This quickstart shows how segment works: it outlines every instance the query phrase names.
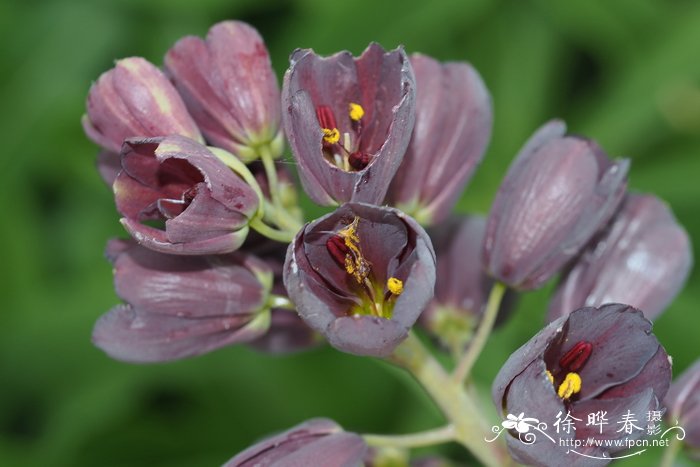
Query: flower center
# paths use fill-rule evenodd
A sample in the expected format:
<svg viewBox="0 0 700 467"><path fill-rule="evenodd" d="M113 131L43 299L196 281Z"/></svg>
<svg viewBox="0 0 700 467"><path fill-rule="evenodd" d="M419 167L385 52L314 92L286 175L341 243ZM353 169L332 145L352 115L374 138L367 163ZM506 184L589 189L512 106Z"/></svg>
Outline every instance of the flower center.
<svg viewBox="0 0 700 467"><path fill-rule="evenodd" d="M557 395L564 400L568 400L574 395L580 392L582 385L582 380L580 376L577 372L583 367L590 357L592 350L592 343L585 341L579 341L568 351L563 355L559 361L559 368L552 371L546 369L546 375L549 380L557 390Z"/></svg>
<svg viewBox="0 0 700 467"><path fill-rule="evenodd" d="M378 287L373 280L371 263L364 257L361 247L361 242L358 232L360 218L355 216L351 223L334 233L326 242L326 249L337 265L344 269L345 273L353 278L362 306L354 307L351 314L368 314L387 319L391 317L395 300L403 291L403 281L395 277L390 277L385 284Z"/></svg>
<svg viewBox="0 0 700 467"><path fill-rule="evenodd" d="M341 169L348 172L353 170L358 171L363 169L370 163L370 155L360 149L362 129L362 120L365 114L363 107L359 104L350 102L348 106L348 115L351 131L341 133L332 110L329 106L323 105L318 106L316 110L318 120L323 134L322 139L324 159Z"/></svg>

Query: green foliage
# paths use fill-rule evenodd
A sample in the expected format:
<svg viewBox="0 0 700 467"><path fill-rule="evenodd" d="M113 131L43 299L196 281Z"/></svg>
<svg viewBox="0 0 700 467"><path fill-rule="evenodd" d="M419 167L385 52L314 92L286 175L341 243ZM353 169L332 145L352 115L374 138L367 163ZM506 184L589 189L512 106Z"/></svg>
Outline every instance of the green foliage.
<svg viewBox="0 0 700 467"><path fill-rule="evenodd" d="M480 70L495 100L495 129L488 155L460 204L460 211L486 211L511 158L533 130L550 117L563 117L572 131L598 139L611 154L632 156L631 187L663 196L698 246L700 189L700 62L696 53L700 38L700 4L688 1L638 0L422 1L199 1L55 0L51 2L0 2L0 103L2 225L0 239L3 248L0 287L0 466L157 465L179 466L219 464L259 437L314 416L329 416L351 430L363 432L408 432L436 426L441 420L431 403L399 371L386 371L385 365L324 349L297 356L270 357L242 348L229 348L200 358L166 365L132 366L112 361L90 345L90 330L97 317L117 301L111 286L111 268L100 254L108 237L123 235L110 194L94 170L95 146L84 138L79 122L89 85L119 57L141 54L157 64L173 41L186 34L204 34L212 23L229 18L243 19L258 28L269 43L274 65L281 76L292 48L311 47L324 54L347 48L357 54L372 40L391 48L399 44L444 60L469 60ZM491 380L506 357L540 328L548 294L547 290L525 296L512 320L495 333L475 371L485 396ZM677 374L698 357L697 337L700 290L697 271L679 298L658 321L655 332L672 355ZM653 452L634 463L656 463Z"/></svg>

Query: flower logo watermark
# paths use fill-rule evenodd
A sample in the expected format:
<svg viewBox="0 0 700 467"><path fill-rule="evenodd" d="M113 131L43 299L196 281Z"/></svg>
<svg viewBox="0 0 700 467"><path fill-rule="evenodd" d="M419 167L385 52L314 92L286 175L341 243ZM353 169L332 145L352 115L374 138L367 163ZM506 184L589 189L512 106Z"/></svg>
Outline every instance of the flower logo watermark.
<svg viewBox="0 0 700 467"><path fill-rule="evenodd" d="M508 431L526 445L531 445L537 442L539 433L550 442L566 448L566 454L571 453L584 457L609 460L625 458L640 455L650 447L668 447L673 435L681 442L686 436L684 428L676 424L662 431L661 422L662 411L649 411L646 415L647 426L640 426L635 414L628 410L608 431L605 437L588 436L581 438L576 437L576 422L583 422L583 418L576 418L570 412L557 414L556 421L550 425L533 417L526 417L524 411L518 415L509 414L499 425L494 425L491 429L495 436L483 439L489 443L494 442L503 432ZM597 426L601 435L603 434L603 427L610 424L604 410L587 415L585 427ZM622 449L641 448L630 453L614 457L603 451L611 448ZM596 448L603 450L602 455L593 455L580 451L589 450L595 452ZM556 432L552 434L568 435L566 437L560 436L556 438L547 433L548 428ZM609 436L613 433L623 437ZM646 434L647 438L638 438Z"/></svg>

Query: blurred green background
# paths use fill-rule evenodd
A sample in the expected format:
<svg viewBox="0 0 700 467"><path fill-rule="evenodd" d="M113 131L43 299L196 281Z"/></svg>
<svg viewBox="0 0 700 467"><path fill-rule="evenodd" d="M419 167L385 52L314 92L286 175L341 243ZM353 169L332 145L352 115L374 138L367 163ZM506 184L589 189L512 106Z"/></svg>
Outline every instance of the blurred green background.
<svg viewBox="0 0 700 467"><path fill-rule="evenodd" d="M700 234L700 3L688 0L374 1L155 0L31 0L0 3L0 118L2 227L0 231L0 466L160 465L165 466L218 465L264 434L285 428L313 416L330 416L349 429L362 432L409 432L441 424L440 415L405 375L379 362L345 355L326 348L295 356L271 357L243 348L228 348L203 357L166 365L134 366L112 361L91 345L89 338L95 318L117 302L103 248L108 237L122 235L110 193L93 169L97 148L83 136L79 122L89 84L117 58L139 54L159 64L166 49L184 34L204 35L211 24L229 17L249 21L265 36L280 77L295 47L312 47L325 54L346 48L357 54L372 40L390 48L403 43L409 52L421 51L443 60L470 60L482 74L495 100L495 129L488 155L460 204L460 211L485 212L514 153L537 126L554 116L566 119L572 132L596 138L610 154L632 156L631 187L655 193L667 200L698 246ZM700 354L698 343L700 288L696 271L681 295L655 325L656 333L674 358L676 373L685 368ZM540 328L548 294L547 289L524 297L513 319L495 333L475 371L483 392L507 356ZM627 465L654 465L659 452L652 451ZM465 456L462 450L453 446L450 453Z"/></svg>

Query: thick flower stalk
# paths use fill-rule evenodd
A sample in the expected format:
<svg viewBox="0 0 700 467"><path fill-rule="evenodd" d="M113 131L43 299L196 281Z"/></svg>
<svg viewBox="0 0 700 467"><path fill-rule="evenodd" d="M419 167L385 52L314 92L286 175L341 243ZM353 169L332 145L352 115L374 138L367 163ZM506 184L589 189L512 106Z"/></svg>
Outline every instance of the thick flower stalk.
<svg viewBox="0 0 700 467"><path fill-rule="evenodd" d="M399 170L393 180L387 198L388 202L411 215L424 224L434 225L444 221L449 215L484 155L491 134L492 122L492 108L490 95L477 71L468 63L441 63L425 55L413 54L410 58L416 81L416 120L410 144Z"/></svg>
<svg viewBox="0 0 700 467"><path fill-rule="evenodd" d="M142 138L171 135L182 135L203 143L202 137L180 96L168 79L157 67L141 57L131 57L117 61L114 68L102 74L91 87L87 98L86 113L82 119L83 128L88 137L104 149L98 157L98 168L104 180L111 185L121 169L119 155L124 139L138 137Z"/></svg>
<svg viewBox="0 0 700 467"><path fill-rule="evenodd" d="M290 297L302 319L311 327L325 336L331 345L343 351L359 355L387 356L404 339L432 296L435 282L435 257L430 240L425 232L414 220L397 210L362 204L350 203L305 226L289 247L284 270L284 282Z"/></svg>
<svg viewBox="0 0 700 467"><path fill-rule="evenodd" d="M192 115L209 142L234 154L245 161L256 159L264 152L272 153L275 158L281 155L283 146L283 136L280 126L280 92L266 46L257 31L248 24L238 21L226 21L214 25L209 31L206 40L191 36L180 39L165 55L165 66Z"/></svg>
<svg viewBox="0 0 700 467"><path fill-rule="evenodd" d="M239 253L215 256L188 256L168 255L152 251L131 241L111 240L107 248L107 256L113 264L115 288L118 295L126 304L117 306L99 319L93 331L93 342L113 358L138 363L169 361L201 354L232 344L254 340L266 332L270 322L268 298L272 284L272 272L264 262L251 255Z"/></svg>
<svg viewBox="0 0 700 467"><path fill-rule="evenodd" d="M683 227L678 224L667 205L653 195L628 195L621 209L604 235L590 246L572 266L558 287L549 309L549 319L553 320L581 306L597 306L612 302L625 303L642 310L648 319L654 319L670 304L682 287L690 271L692 263L692 254L689 238Z"/></svg>
<svg viewBox="0 0 700 467"><path fill-rule="evenodd" d="M601 440L615 440L636 439L646 434L646 430L620 430L618 422L628 411L632 414L646 414L651 411L661 410L660 403L669 388L671 376L670 359L651 331L651 324L638 309L619 304L609 304L598 308L582 308L551 323L522 347L515 351L501 369L493 384L492 393L494 403L505 419L517 418L518 414L544 422L550 427L568 416L573 428L567 431L557 429L557 437L566 440L585 440L591 437ZM522 430L506 435L509 449L516 461L530 465L546 466L573 465L606 465L610 456L626 447L624 443L598 446L585 444L576 451L587 456L604 457L608 459L595 459L570 453L571 448L540 435L533 444L523 443L518 435ZM606 424L591 424L589 415L603 412Z"/></svg>
<svg viewBox="0 0 700 467"><path fill-rule="evenodd" d="M298 166L301 182L308 195L319 205L335 205L348 201L378 204L384 200L389 184L401 162L410 139L415 117L415 87L413 74L408 58L401 48L386 53L378 44L371 43L359 58L353 58L349 52L341 52L329 57L320 57L308 49L296 50L291 57L291 65L285 75L282 96L284 106L283 121L286 133Z"/></svg>
<svg viewBox="0 0 700 467"><path fill-rule="evenodd" d="M518 289L533 289L539 287L556 273L581 250L596 232L603 227L613 214L621 201L626 187L628 161L611 162L594 141L565 135L566 127L562 121L552 121L540 128L525 145L511 165L500 187L490 212L484 244L484 261L488 272L498 280Z"/></svg>
<svg viewBox="0 0 700 467"><path fill-rule="evenodd" d="M184 254L215 254L231 252L239 248L247 236L250 221L259 214L259 197L255 190L231 170L204 146L184 137L169 137L127 141L122 150L122 170L113 185L117 208L122 216L121 222L134 239L148 248L165 253ZM146 221L164 221L164 229L148 225Z"/></svg>
<svg viewBox="0 0 700 467"><path fill-rule="evenodd" d="M331 420L318 418L307 421L284 432L259 442L240 453L225 463L223 467L295 466L353 467L361 465L367 451L367 446L361 437L353 433L346 432L337 424Z"/></svg>

